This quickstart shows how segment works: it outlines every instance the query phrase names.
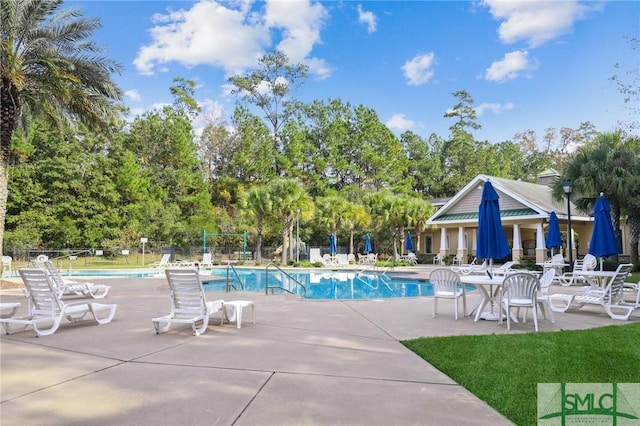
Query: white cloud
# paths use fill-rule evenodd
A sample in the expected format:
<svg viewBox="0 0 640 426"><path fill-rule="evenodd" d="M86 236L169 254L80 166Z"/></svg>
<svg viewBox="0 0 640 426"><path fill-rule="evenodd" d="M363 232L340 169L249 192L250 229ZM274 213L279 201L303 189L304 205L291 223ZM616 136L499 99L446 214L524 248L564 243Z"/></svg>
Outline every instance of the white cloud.
<svg viewBox="0 0 640 426"><path fill-rule="evenodd" d="M278 45L278 49L282 51L294 62L302 62L311 51L314 45L320 42L320 32L328 15L326 9L319 3L312 4L307 0L284 1L280 0L268 0L266 4L266 9L264 17L265 24L269 29L282 28L282 39Z"/></svg>
<svg viewBox="0 0 640 426"><path fill-rule="evenodd" d="M515 104L511 103L502 104L496 103L483 103L476 107L475 109L478 117L483 115L485 111L490 111L496 114L501 114L505 111L512 110L515 108Z"/></svg>
<svg viewBox="0 0 640 426"><path fill-rule="evenodd" d="M284 52L292 62L308 62L312 72L318 71L319 75L324 76L332 71L321 59L307 57L315 45L320 42L320 32L328 15L326 9L319 3L312 4L306 0L289 1L268 0L264 3L255 3L247 1L231 2L229 6L210 0L202 0L188 9L168 10L166 14L154 15L154 27L149 30L152 41L140 49L134 61L135 67L143 74L152 74L168 62L177 62L187 67L205 64L223 68L228 74L234 74L256 65L258 59L264 52L272 49L272 34L281 36L277 47ZM259 10L251 10L253 3L264 7Z"/></svg>
<svg viewBox="0 0 640 426"><path fill-rule="evenodd" d="M361 5L359 4L357 5L358 17L358 21L366 25L367 27L367 32L371 34L376 31L377 27L377 18L375 14L371 12L365 11L363 10Z"/></svg>
<svg viewBox="0 0 640 426"><path fill-rule="evenodd" d="M515 79L523 72L533 70L538 67L537 63L529 60L527 51L515 51L505 54L502 60L493 62L490 67L486 69L485 79L491 81L502 82Z"/></svg>
<svg viewBox="0 0 640 426"><path fill-rule="evenodd" d="M138 90L132 89L130 90L126 90L124 93L125 97L133 101L139 101L141 100L141 96Z"/></svg>
<svg viewBox="0 0 640 426"><path fill-rule="evenodd" d="M327 64L324 59L314 58L309 58L302 61L305 65L309 66L309 69L312 70L318 79L323 80L331 76L335 68Z"/></svg>
<svg viewBox="0 0 640 426"><path fill-rule="evenodd" d="M430 53L418 55L406 62L402 67L406 78L410 86L415 86L423 84L430 80L434 74L432 67L435 63L435 56L433 52Z"/></svg>
<svg viewBox="0 0 640 426"><path fill-rule="evenodd" d="M526 1L484 0L482 5L488 7L493 17L503 22L499 25L498 33L500 38L504 43L509 44L522 40L526 41L531 48L539 46L550 40L570 32L574 23L578 20L585 18L588 12L601 9L602 5L597 3L588 6L576 0Z"/></svg>
<svg viewBox="0 0 640 426"><path fill-rule="evenodd" d="M404 114L395 114L385 123L388 128L392 129L396 129L400 131L404 131L409 129L413 127L415 123L411 120L407 119Z"/></svg>

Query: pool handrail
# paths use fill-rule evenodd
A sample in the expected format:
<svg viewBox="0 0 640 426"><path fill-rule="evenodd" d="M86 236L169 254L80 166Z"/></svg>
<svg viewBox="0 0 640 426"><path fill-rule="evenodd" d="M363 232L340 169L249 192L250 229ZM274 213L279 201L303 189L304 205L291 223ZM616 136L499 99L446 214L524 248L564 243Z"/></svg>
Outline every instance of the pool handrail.
<svg viewBox="0 0 640 426"><path fill-rule="evenodd" d="M227 262L227 271L226 292L230 292L231 290L232 289L236 291L238 290L234 284L231 284L230 275L230 270L232 271L239 283L242 291L243 289L244 291L244 284L242 280L231 262Z"/></svg>
<svg viewBox="0 0 640 426"><path fill-rule="evenodd" d="M296 293L279 285L271 286L269 284L268 277L268 273L269 267L273 266L286 276L291 280L293 280L296 284L302 288L302 297L306 296L306 286L301 282L287 272L278 265L271 261L265 268L265 294L268 295L270 288L272 294L274 289L279 289L288 293L292 294L297 295Z"/></svg>

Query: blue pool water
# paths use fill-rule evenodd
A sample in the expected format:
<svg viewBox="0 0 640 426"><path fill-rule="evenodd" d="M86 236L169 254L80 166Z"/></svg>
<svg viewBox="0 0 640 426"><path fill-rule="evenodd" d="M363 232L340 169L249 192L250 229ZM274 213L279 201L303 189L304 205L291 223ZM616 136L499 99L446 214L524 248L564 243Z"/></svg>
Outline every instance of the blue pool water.
<svg viewBox="0 0 640 426"><path fill-rule="evenodd" d="M64 270L60 270L61 275L66 276L75 276L98 277L127 277L138 278L160 276L164 276L164 270L160 269L151 269L149 270L70 270L72 271Z"/></svg>
<svg viewBox="0 0 640 426"><path fill-rule="evenodd" d="M373 299L406 297L433 296L433 287L427 280L412 278L404 274L381 274L370 272L359 273L355 271L286 270L288 274L303 284L306 289L305 299ZM257 291L264 292L267 276L264 268L235 268L244 289L250 291ZM268 269L268 286L280 286L294 293L302 296L304 291L292 280L277 269ZM218 282L204 285L206 290L225 290L226 282ZM227 269L214 269L211 274L218 277L227 277ZM230 282L239 289L238 277L230 271ZM280 289L275 289L273 293L285 293Z"/></svg>

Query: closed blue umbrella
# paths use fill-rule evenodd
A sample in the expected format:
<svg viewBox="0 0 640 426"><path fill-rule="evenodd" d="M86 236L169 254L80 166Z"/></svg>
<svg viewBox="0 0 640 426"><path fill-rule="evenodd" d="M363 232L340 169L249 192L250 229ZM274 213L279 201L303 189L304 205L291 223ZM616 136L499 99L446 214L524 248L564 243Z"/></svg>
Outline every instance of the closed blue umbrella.
<svg viewBox="0 0 640 426"><path fill-rule="evenodd" d="M485 181L481 201L479 206L478 227L476 254L477 258L490 259L490 265L493 259L501 259L511 253L501 224L499 203L498 201L499 197L490 181Z"/></svg>
<svg viewBox="0 0 640 426"><path fill-rule="evenodd" d="M602 258L618 254L619 252L618 246L610 212L611 208L604 195L601 194L594 207L594 224L592 236L590 242L588 253L596 257Z"/></svg>
<svg viewBox="0 0 640 426"><path fill-rule="evenodd" d="M364 250L365 254L368 254L373 251L372 249L370 235L366 233L364 245Z"/></svg>
<svg viewBox="0 0 640 426"><path fill-rule="evenodd" d="M332 233L330 236L330 240L329 249L330 254L332 255L336 254L337 250L336 242L336 238L335 234Z"/></svg>
<svg viewBox="0 0 640 426"><path fill-rule="evenodd" d="M405 249L409 252L413 251L413 247L412 238L410 232L408 232L407 235L405 243Z"/></svg>
<svg viewBox="0 0 640 426"><path fill-rule="evenodd" d="M549 228L546 240L546 248L551 249L553 255L553 248L561 248L562 244L560 229L557 214L553 211L551 211L549 219Z"/></svg>

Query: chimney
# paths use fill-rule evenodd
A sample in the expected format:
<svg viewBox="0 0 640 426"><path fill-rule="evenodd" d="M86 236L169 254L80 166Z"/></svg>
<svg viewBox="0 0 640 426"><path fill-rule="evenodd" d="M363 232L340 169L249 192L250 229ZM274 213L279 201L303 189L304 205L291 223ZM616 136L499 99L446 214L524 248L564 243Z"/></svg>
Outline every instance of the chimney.
<svg viewBox="0 0 640 426"><path fill-rule="evenodd" d="M552 169L546 169L538 175L538 184L543 185L551 187L554 183L560 176L560 175L556 170Z"/></svg>

